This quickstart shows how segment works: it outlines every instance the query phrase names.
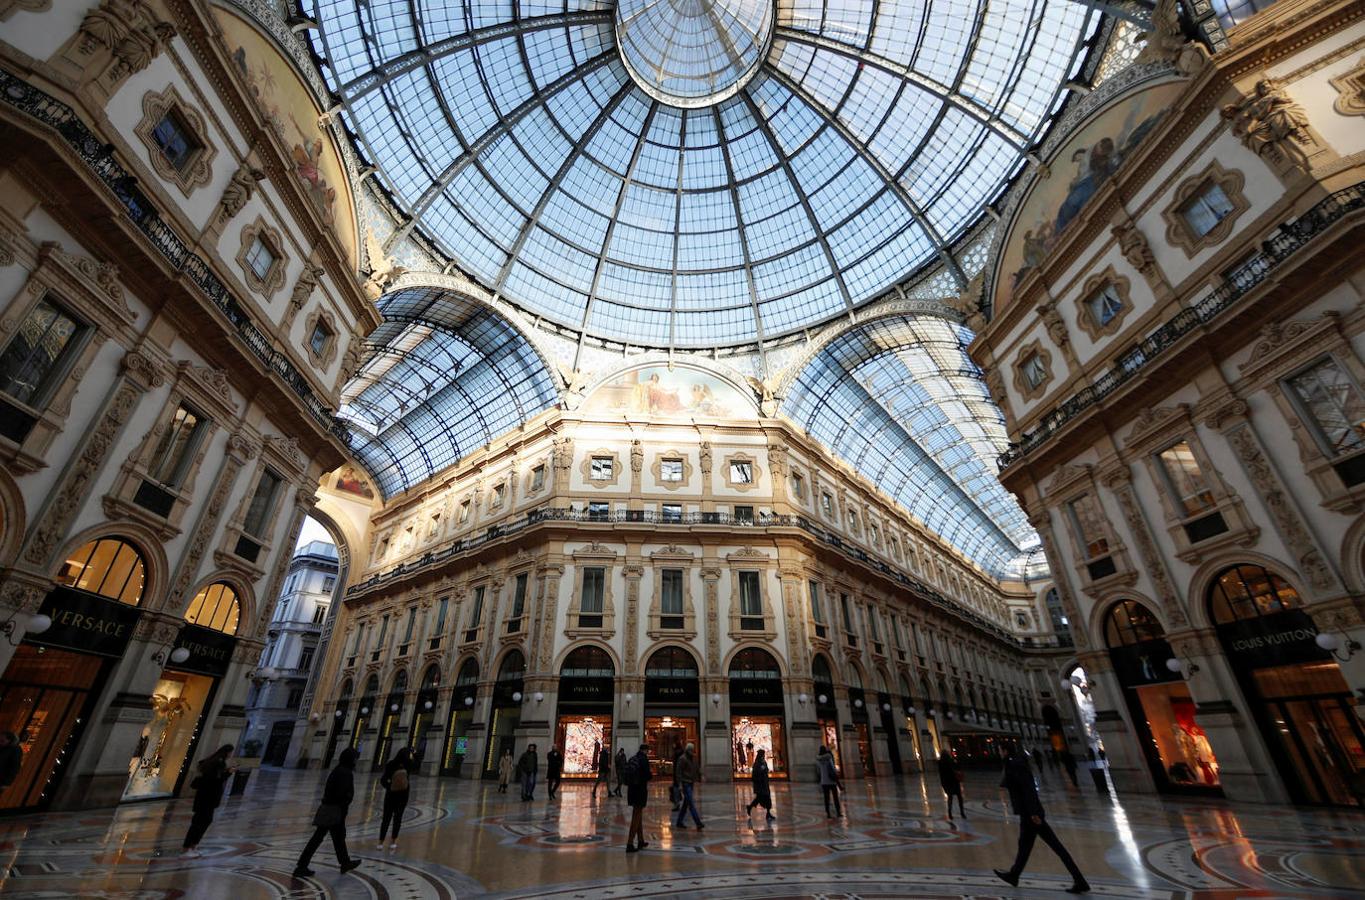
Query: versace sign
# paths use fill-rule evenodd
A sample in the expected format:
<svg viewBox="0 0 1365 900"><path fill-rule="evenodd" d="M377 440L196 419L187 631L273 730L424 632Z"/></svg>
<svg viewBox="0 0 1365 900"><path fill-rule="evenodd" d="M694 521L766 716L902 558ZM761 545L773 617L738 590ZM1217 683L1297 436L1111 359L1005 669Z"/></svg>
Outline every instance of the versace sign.
<svg viewBox="0 0 1365 900"><path fill-rule="evenodd" d="M141 613L138 608L84 592L64 587L56 587L48 595L39 612L50 617L53 624L43 633L25 638L31 643L68 649L80 652L104 656L121 657L130 640Z"/></svg>
<svg viewBox="0 0 1365 900"><path fill-rule="evenodd" d="M173 649L184 648L191 655L182 663L172 665L176 670L218 677L223 676L231 662L236 643L236 638L222 632L187 624L181 629Z"/></svg>

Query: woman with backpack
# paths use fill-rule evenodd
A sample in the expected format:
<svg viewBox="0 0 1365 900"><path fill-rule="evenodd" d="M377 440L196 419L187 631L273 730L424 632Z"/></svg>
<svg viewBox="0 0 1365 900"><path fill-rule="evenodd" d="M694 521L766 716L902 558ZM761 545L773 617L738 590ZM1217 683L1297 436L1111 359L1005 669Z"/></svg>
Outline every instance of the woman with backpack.
<svg viewBox="0 0 1365 900"><path fill-rule="evenodd" d="M385 790L379 840L379 849L383 849L384 842L390 823L392 823L392 837L390 845L391 850L397 849L397 840L404 812L409 799L410 791L411 749L403 746L385 766L380 781Z"/></svg>
<svg viewBox="0 0 1365 900"><path fill-rule="evenodd" d="M944 749L938 760L938 767L941 786L947 798L948 810L948 818L953 821L953 798L957 799L959 809L963 818L967 818L963 804L963 773L956 763L950 751Z"/></svg>
<svg viewBox="0 0 1365 900"><path fill-rule="evenodd" d="M193 814L190 825L183 842L184 855L193 858L201 856L197 847L213 820L215 812L220 804L226 782L235 770L227 767L227 761L233 750L233 745L227 743L198 764L198 774L189 785L195 792L192 808Z"/></svg>
<svg viewBox="0 0 1365 900"><path fill-rule="evenodd" d="M754 806L762 806L766 810L768 822L776 818L772 812L772 800L770 784L770 770L766 758L766 752L764 748L758 748L752 764L751 771L753 798L746 808L746 813L751 815Z"/></svg>
<svg viewBox="0 0 1365 900"><path fill-rule="evenodd" d="M642 744L634 756L624 765L627 792L626 797L631 810L631 819L628 832L626 852L630 853L637 852L648 846L643 837L642 814L647 802L648 792L648 784L652 777L646 744Z"/></svg>

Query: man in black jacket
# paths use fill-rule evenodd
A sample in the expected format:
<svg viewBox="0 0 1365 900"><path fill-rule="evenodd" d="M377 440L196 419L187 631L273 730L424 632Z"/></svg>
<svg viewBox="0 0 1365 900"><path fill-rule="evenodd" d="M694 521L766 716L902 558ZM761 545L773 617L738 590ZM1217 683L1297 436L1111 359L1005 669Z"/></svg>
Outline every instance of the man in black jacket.
<svg viewBox="0 0 1365 900"><path fill-rule="evenodd" d="M307 866L325 836L330 834L340 868L340 873L344 874L358 867L361 862L350 858L346 845L345 817L354 795L354 779L353 774L358 755L356 749L348 747L341 752L337 765L328 776L319 808L314 818L315 830L297 863L293 873L294 877L307 877L316 873Z"/></svg>
<svg viewBox="0 0 1365 900"><path fill-rule="evenodd" d="M1001 754L1004 759L1004 770L1001 785L1009 790L1013 810L1020 818L1020 835L1016 860L1008 871L994 870L996 875L1011 886L1016 886L1030 855L1035 840L1040 838L1054 851L1073 878L1073 884L1065 890L1072 894L1088 893L1090 887L1071 856L1046 821L1043 807L1039 798L1031 769L1015 744L1011 743L1001 748Z"/></svg>
<svg viewBox="0 0 1365 900"><path fill-rule="evenodd" d="M564 758L557 745L553 745L546 755L547 771L547 777L546 782L549 799L554 800L561 783Z"/></svg>

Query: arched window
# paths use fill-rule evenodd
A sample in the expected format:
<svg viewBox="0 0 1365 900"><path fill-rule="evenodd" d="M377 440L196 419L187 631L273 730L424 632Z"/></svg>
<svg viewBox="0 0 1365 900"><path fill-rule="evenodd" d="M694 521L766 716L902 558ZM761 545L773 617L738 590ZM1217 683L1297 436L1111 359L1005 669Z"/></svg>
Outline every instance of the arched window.
<svg viewBox="0 0 1365 900"><path fill-rule="evenodd" d="M377 693L379 688L379 680L377 674L372 673L365 683L364 696L371 697Z"/></svg>
<svg viewBox="0 0 1365 900"><path fill-rule="evenodd" d="M1045 603L1051 624L1053 632L1059 636L1069 636L1069 622L1063 610L1057 589L1055 587L1049 589L1045 597Z"/></svg>
<svg viewBox="0 0 1365 900"><path fill-rule="evenodd" d="M781 677L780 670L776 661L772 655L763 650L755 648L749 648L739 652L731 663L729 677L736 678L777 679Z"/></svg>
<svg viewBox="0 0 1365 900"><path fill-rule="evenodd" d="M570 652L561 669L561 677L614 677L614 665L608 653L599 647L589 645L577 648Z"/></svg>
<svg viewBox="0 0 1365 900"><path fill-rule="evenodd" d="M222 582L216 582L203 588L193 599L184 619L188 623L233 635L237 632L239 616L239 605L236 593L232 587Z"/></svg>
<svg viewBox="0 0 1365 900"><path fill-rule="evenodd" d="M512 650L504 659L500 667L497 680L501 682L519 680L523 678L526 666L524 657L519 650Z"/></svg>
<svg viewBox="0 0 1365 900"><path fill-rule="evenodd" d="M391 689L390 694L401 694L406 691L408 683L408 677L405 670L400 670L395 677Z"/></svg>
<svg viewBox="0 0 1365 900"><path fill-rule="evenodd" d="M479 676L479 666L475 659L469 658L462 666L457 677L456 682L456 686L465 686L477 684Z"/></svg>
<svg viewBox="0 0 1365 900"><path fill-rule="evenodd" d="M89 542L78 549L66 559L56 577L58 584L98 595L133 606L140 605L145 587L145 566L141 555L132 545L117 537L109 537Z"/></svg>
<svg viewBox="0 0 1365 900"><path fill-rule="evenodd" d="M1114 647L1139 644L1164 638L1164 630L1156 618L1147 607L1136 601L1127 598L1114 605L1107 616L1105 629L1107 646Z"/></svg>
<svg viewBox="0 0 1365 900"><path fill-rule="evenodd" d="M424 692L434 691L439 687L440 679L440 667L434 664L429 666L424 674L421 689Z"/></svg>
<svg viewBox="0 0 1365 900"><path fill-rule="evenodd" d="M814 683L832 685L834 681L830 665L826 658L822 655L817 654L812 660L812 679Z"/></svg>
<svg viewBox="0 0 1365 900"><path fill-rule="evenodd" d="M646 665L645 677L658 678L697 678L698 668L695 658L683 648L670 646L661 648L651 655Z"/></svg>
<svg viewBox="0 0 1365 900"><path fill-rule="evenodd" d="M861 674L857 667L849 665L849 683L850 687L860 690L864 689Z"/></svg>
<svg viewBox="0 0 1365 900"><path fill-rule="evenodd" d="M912 697L912 693L909 681L903 674L900 679L900 686L902 694L902 697L908 699Z"/></svg>
<svg viewBox="0 0 1365 900"><path fill-rule="evenodd" d="M353 689L353 685L352 680L348 679L343 682L338 695L338 699L345 699L351 696Z"/></svg>
<svg viewBox="0 0 1365 900"><path fill-rule="evenodd" d="M1251 619L1299 607L1301 603L1296 591L1283 579L1259 565L1245 564L1230 568L1221 573L1210 590L1209 601L1213 618L1220 623Z"/></svg>

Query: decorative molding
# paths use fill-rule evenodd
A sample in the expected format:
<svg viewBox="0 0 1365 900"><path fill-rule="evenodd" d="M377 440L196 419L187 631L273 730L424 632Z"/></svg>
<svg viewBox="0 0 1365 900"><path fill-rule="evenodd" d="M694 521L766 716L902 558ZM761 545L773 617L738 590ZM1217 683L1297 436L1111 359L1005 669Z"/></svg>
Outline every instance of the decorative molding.
<svg viewBox="0 0 1365 900"><path fill-rule="evenodd" d="M1048 387L1055 377L1052 366L1052 356L1050 351L1043 346L1040 338L1036 338L1018 349L1013 365L1013 383L1016 390L1025 401L1031 401L1044 395ZM1024 362L1036 353L1046 375L1036 386L1030 384L1024 373Z"/></svg>
<svg viewBox="0 0 1365 900"><path fill-rule="evenodd" d="M733 490L744 492L756 491L763 473L756 457L748 453L741 452L727 455L722 462L722 474L725 484ZM733 480L731 476L731 467L733 463L745 463L746 461L750 467L751 480L747 482Z"/></svg>
<svg viewBox="0 0 1365 900"><path fill-rule="evenodd" d="M44 12L50 9L52 0L0 0L0 22L8 19L17 12L24 12L33 13Z"/></svg>
<svg viewBox="0 0 1365 900"><path fill-rule="evenodd" d="M617 486L620 479L622 467L622 461L619 453L609 448L599 448L585 453L579 465L579 470L584 483L590 487L600 489ZM611 475L607 478L595 479L592 476L592 463L595 458L612 459Z"/></svg>
<svg viewBox="0 0 1365 900"><path fill-rule="evenodd" d="M1304 108L1290 97L1280 81L1272 77L1266 77L1256 82L1252 94L1223 107L1221 115L1230 125L1232 132L1250 150L1269 162L1280 172L1296 167L1307 171L1310 151L1317 149L1318 143L1311 131L1308 116Z"/></svg>
<svg viewBox="0 0 1365 900"><path fill-rule="evenodd" d="M1111 477L1105 480L1118 502L1125 521L1134 539L1146 573L1156 588L1157 594L1164 608L1168 623L1173 627L1186 627L1188 621L1162 557L1157 547L1147 522L1143 515L1133 488L1131 473L1123 466L1122 477Z"/></svg>
<svg viewBox="0 0 1365 900"><path fill-rule="evenodd" d="M269 299L284 286L287 258L283 250L284 245L281 234L258 217L255 221L243 227L241 234L241 246L235 258L242 272L246 286ZM275 258L264 277L258 276L252 267L247 263L247 256L258 235Z"/></svg>
<svg viewBox="0 0 1365 900"><path fill-rule="evenodd" d="M197 188L208 184L212 176L211 163L218 151L210 140L204 116L186 102L173 85L169 85L160 93L150 91L142 96L142 117L133 131L146 147L152 168L164 179L177 185L185 197L190 197ZM153 135L154 130L168 113L177 116L190 132L189 136L196 144L184 166L178 169L163 154Z"/></svg>
<svg viewBox="0 0 1365 900"><path fill-rule="evenodd" d="M304 349L306 354L319 369L325 370L336 357L339 340L337 322L331 311L319 306L314 309L305 319L303 337ZM328 336L320 353L313 348L312 336L319 323L328 331Z"/></svg>
<svg viewBox="0 0 1365 900"><path fill-rule="evenodd" d="M1120 330L1124 320L1135 307L1131 297L1129 279L1117 273L1112 266L1108 266L1102 271L1094 274L1085 280L1076 303L1077 323L1093 342L1098 342L1102 337L1114 334ZM1121 308L1108 323L1102 324L1095 320L1089 300L1106 287L1111 285L1121 301Z"/></svg>
<svg viewBox="0 0 1365 900"><path fill-rule="evenodd" d="M1365 56L1362 56L1350 70L1329 79L1329 83L1338 93L1333 109L1342 116L1365 116Z"/></svg>
<svg viewBox="0 0 1365 900"><path fill-rule="evenodd" d="M244 160L230 179L219 202L218 224L225 224L237 215L245 206L255 193L256 185L267 177L263 170L253 167Z"/></svg>
<svg viewBox="0 0 1365 900"><path fill-rule="evenodd" d="M650 470L656 486L669 491L675 491L686 488L691 482L694 469L687 454L680 451L670 449L656 455L651 465ZM681 460L683 472L682 480L677 481L667 481L662 479L662 462L667 459Z"/></svg>
<svg viewBox="0 0 1365 900"><path fill-rule="evenodd" d="M1165 238L1168 243L1183 250L1187 257L1191 258L1202 249L1219 244L1231 234L1237 220L1251 207L1243 192L1245 177L1241 171L1224 169L1215 158L1204 170L1180 183L1174 193L1172 202L1162 210L1162 217L1167 226ZM1201 237L1192 233L1181 210L1186 202L1210 184L1219 185L1234 208L1209 231Z"/></svg>
<svg viewBox="0 0 1365 900"><path fill-rule="evenodd" d="M306 260L291 292L289 303L283 322L284 326L287 330L319 284L319 279L325 274L325 270ZM333 327L333 337L337 335L337 330Z"/></svg>

